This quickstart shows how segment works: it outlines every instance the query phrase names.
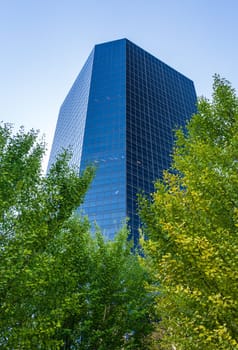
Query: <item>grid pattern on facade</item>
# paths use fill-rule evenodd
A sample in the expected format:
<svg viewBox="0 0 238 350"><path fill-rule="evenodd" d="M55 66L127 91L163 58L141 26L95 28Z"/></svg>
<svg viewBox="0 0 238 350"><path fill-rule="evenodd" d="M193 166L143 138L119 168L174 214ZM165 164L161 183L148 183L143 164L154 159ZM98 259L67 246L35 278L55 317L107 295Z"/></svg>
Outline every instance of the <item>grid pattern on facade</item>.
<svg viewBox="0 0 238 350"><path fill-rule="evenodd" d="M88 102L91 80L94 52L93 50L65 99L61 107L57 123L52 147L48 165L48 169L55 160L58 154L67 149L71 151L72 155L71 164L75 166L79 167L81 161L82 147L84 135L84 131L87 112Z"/></svg>
<svg viewBox="0 0 238 350"><path fill-rule="evenodd" d="M125 150L125 119L126 121L125 109L125 41L120 41L122 40L96 46L95 49L93 69L88 107L83 146L82 161L81 165L83 169L88 164L95 164L97 169L95 178L89 191L86 196L82 210L89 215L91 222L95 221L102 229L105 236L110 239L114 237L116 231L122 226L122 222L125 221L126 214L125 181L126 183Z"/></svg>
<svg viewBox="0 0 238 350"><path fill-rule="evenodd" d="M195 111L196 97L193 82L145 51L127 40L127 62L126 85L127 139L127 213L130 220L131 231L136 243L138 236L139 219L137 211L137 193L142 192L149 195L154 189L154 181L162 176L162 171L170 166L173 141L174 130L179 127L184 126L186 122Z"/></svg>
<svg viewBox="0 0 238 350"><path fill-rule="evenodd" d="M88 215L91 222L95 221L107 238L112 239L128 216L131 230L131 236L136 244L138 240L138 228L140 224L137 209L137 194L142 191L146 194L153 192L155 180L161 177L163 170L170 166L174 131L177 127L182 127L196 110L196 95L193 82L167 65L126 39L122 39L112 42L96 45L67 96L60 110L50 158L49 165L54 161L56 156L62 149L70 146L73 154L72 164L77 165L81 170L90 164L94 164L97 169L95 178L86 196L84 205L78 210Z"/></svg>

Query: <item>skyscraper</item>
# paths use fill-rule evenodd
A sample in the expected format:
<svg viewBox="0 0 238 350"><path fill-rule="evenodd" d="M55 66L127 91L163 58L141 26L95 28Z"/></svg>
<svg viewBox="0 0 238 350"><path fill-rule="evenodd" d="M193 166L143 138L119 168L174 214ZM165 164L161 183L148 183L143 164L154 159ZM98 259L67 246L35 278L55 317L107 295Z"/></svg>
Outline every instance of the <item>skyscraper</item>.
<svg viewBox="0 0 238 350"><path fill-rule="evenodd" d="M50 157L49 165L54 161L57 154L64 148L71 147L73 155L71 164L77 164L82 171L88 164L95 164L97 168L96 176L87 195L82 209L89 217L91 221L95 221L101 228L105 236L111 239L128 216L132 237L136 243L138 235L139 218L137 212L137 193L141 191L149 195L154 189L153 182L162 175L162 171L169 167L170 163L173 144L174 130L180 126L184 126L186 122L196 110L196 95L193 82L152 55L126 39L122 39L95 46L62 105L60 110Z"/></svg>

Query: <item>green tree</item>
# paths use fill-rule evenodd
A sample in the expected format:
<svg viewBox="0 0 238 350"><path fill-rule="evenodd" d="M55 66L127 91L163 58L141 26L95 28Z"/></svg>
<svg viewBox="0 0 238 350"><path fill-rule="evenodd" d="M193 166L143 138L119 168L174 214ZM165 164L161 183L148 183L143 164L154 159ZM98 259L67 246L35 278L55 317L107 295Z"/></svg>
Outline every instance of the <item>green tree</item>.
<svg viewBox="0 0 238 350"><path fill-rule="evenodd" d="M57 321L61 320L60 330L54 335L65 342L61 349L95 349L99 350L108 349L145 349L146 343L146 337L152 330L151 318L153 297L147 293L145 284L150 281L147 271L140 264L139 257L131 252L131 243L127 241L128 233L125 229L118 233L113 241L105 241L100 232L96 232L96 237L92 237L88 230L82 230L82 222L74 217L66 226L62 234L54 243L53 251L57 258L52 275L65 276L60 282L56 279L53 286L49 285L50 289L59 291L58 306L53 312L57 314Z"/></svg>
<svg viewBox="0 0 238 350"><path fill-rule="evenodd" d="M88 221L82 218L72 217L72 213L81 203L94 174L94 169L88 168L80 177L75 169L69 168L67 153L61 155L45 177L41 173L41 159L44 152L44 144L37 141L37 133L33 131L26 133L23 128L14 136L11 126L0 126L0 236L0 345L1 349L109 349L145 349L145 339L152 326L150 319L153 299L144 286L150 279L146 269L140 265L138 256L132 253L126 230L119 233L114 242L105 242L99 232L92 238Z"/></svg>
<svg viewBox="0 0 238 350"><path fill-rule="evenodd" d="M219 349L230 350L238 349L238 281L237 277L238 265L238 100L234 90L227 81L215 75L212 102L202 97L198 102L198 110L189 123L186 132L178 131L171 170L165 171L163 181L156 182L156 190L152 197L152 201L141 199L141 215L145 223L145 231L149 238L144 244L148 262L158 281L157 310L160 321L157 325L157 342L160 349Z"/></svg>
<svg viewBox="0 0 238 350"><path fill-rule="evenodd" d="M30 345L30 336L35 323L36 308L34 303L39 286L44 283L51 263L51 257L45 253L47 248L76 208L80 205L94 173L93 169L89 168L79 177L76 171L68 167L68 157L66 153L60 156L46 177L42 176L41 169L41 162L45 147L43 142L39 142L37 132L33 131L26 133L22 127L15 135L10 125L0 125L0 132L0 262L0 344L1 348L13 349L38 348ZM41 327L38 331L41 338L46 339L53 331L55 326L53 322L44 322L44 315L40 314L42 320ZM54 342L49 348L54 348ZM44 300L44 294L40 298Z"/></svg>

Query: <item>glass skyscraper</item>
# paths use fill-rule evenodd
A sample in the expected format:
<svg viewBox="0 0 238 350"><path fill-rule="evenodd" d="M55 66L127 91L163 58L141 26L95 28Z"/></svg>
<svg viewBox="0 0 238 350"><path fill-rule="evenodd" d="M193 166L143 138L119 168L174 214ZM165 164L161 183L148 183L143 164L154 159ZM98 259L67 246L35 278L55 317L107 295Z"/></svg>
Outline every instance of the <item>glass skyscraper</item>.
<svg viewBox="0 0 238 350"><path fill-rule="evenodd" d="M97 168L96 175L81 210L87 214L92 222L96 222L107 238L111 239L128 217L132 237L136 244L138 236L139 218L137 212L137 194L143 191L146 195L154 191L153 183L170 164L174 133L175 129L186 124L186 122L196 110L196 95L193 82L186 77L125 38L95 46L62 105L60 110L49 162L49 166L61 150L70 147L73 155L72 162L82 170L89 164L95 164Z"/></svg>

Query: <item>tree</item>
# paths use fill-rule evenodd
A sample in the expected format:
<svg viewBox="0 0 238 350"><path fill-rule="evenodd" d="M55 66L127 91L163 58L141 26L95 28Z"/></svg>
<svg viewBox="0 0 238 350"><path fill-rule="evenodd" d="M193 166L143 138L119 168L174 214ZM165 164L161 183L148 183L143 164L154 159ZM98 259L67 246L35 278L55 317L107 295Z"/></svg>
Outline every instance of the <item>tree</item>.
<svg viewBox="0 0 238 350"><path fill-rule="evenodd" d="M61 315L58 321L62 319L59 331L55 335L65 342L62 349L95 349L99 350L106 349L145 349L146 343L146 337L151 331L153 326L151 322L153 297L147 293L145 282L149 283L150 278L145 268L140 265L138 256L131 253L131 244L127 239L128 233L126 228L117 234L114 241L105 241L100 232L96 232L96 238L90 235L89 230L82 231L82 223L77 218L73 218L71 222L67 224L65 230L55 243L53 250L58 258L52 275L64 276L60 283L57 279L54 286L49 286L50 290L59 290L58 308L54 308L54 313ZM67 307L63 308L64 302ZM66 288L63 283L67 283ZM64 289L64 293L59 291Z"/></svg>
<svg viewBox="0 0 238 350"><path fill-rule="evenodd" d="M157 325L157 338L159 349L234 349L238 349L238 282L237 277L238 261L238 100L234 91L229 82L216 75L214 79L212 102L202 97L198 102L198 110L189 123L185 132L178 130L171 169L164 172L164 180L156 182L156 189L151 200L141 198L141 215L145 223L145 231L149 239L144 242L148 262L158 281L157 310L160 321Z"/></svg>
<svg viewBox="0 0 238 350"><path fill-rule="evenodd" d="M26 133L22 127L15 136L10 125L0 125L0 228L1 232L0 239L0 315L0 340L1 348L27 349L28 348L37 348L29 345L30 328L33 327L36 312L34 302L38 287L43 283L49 269L50 257L45 254L46 249L53 240L72 213L81 203L94 173L93 169L89 168L79 177L75 170L67 166L68 157L65 152L60 156L45 178L41 173L41 162L44 151L44 143L37 141L37 132L32 130ZM43 323L39 332L43 338L52 332L54 324Z"/></svg>
<svg viewBox="0 0 238 350"><path fill-rule="evenodd" d="M150 279L146 269L140 265L138 256L131 253L131 247L124 229L113 242L105 242L99 231L92 237L87 219L71 216L82 202L86 191L94 175L94 169L89 167L79 177L77 169L69 168L67 152L61 155L45 177L41 173L41 159L44 152L44 144L37 141L37 133L33 131L26 133L23 128L14 136L11 126L0 126L0 237L0 348L5 349L121 349L145 349L145 337L151 330L150 314L153 298L147 292L145 285Z"/></svg>

